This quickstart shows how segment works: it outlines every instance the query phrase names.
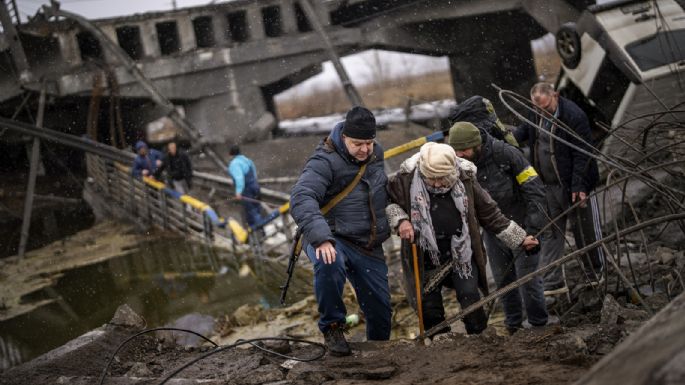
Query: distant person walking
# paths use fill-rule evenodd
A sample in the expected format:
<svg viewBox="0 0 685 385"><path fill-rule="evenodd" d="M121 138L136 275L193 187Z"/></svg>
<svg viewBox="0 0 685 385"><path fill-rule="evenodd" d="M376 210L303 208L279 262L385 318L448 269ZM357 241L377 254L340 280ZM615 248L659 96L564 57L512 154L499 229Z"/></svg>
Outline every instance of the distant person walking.
<svg viewBox="0 0 685 385"><path fill-rule="evenodd" d="M182 194L188 194L192 186L192 181L193 173L190 159L186 152L177 148L177 143L173 141L167 144L167 150L161 167L160 168L159 173L166 170L168 183L177 191Z"/></svg>
<svg viewBox="0 0 685 385"><path fill-rule="evenodd" d="M228 173L233 180L235 189L235 199L241 202L243 206L247 223L252 228L261 221L261 207L258 201L260 197L260 187L258 183L256 168L253 161L242 154L239 145L232 145L229 151L231 158L228 168Z"/></svg>
<svg viewBox="0 0 685 385"><path fill-rule="evenodd" d="M530 96L532 103L543 112L543 116L529 119L543 129L525 123L517 127L515 134L518 143L526 142L530 148L530 160L545 185L546 201L550 218L555 218L576 202L581 201L580 206L567 215L575 222L573 228L576 247L581 248L602 238L596 196L589 197L598 180L597 162L586 154L555 139L550 133L588 152L592 152L591 130L587 116L575 103L559 95L550 83L536 83L531 89ZM566 217L556 221L547 235L542 236L541 266L545 266L561 257L564 253L566 224ZM588 252L582 259L585 270L594 284L599 281L604 265L604 254L600 246ZM544 278L545 295L554 295L569 292L563 279L561 267L547 273ZM551 118L552 117L565 124L571 132L558 126Z"/></svg>
<svg viewBox="0 0 685 385"><path fill-rule="evenodd" d="M132 168L132 175L136 178L141 178L144 176L150 176L156 178L159 176L158 168L162 165L164 156L160 151L153 149L149 149L148 145L143 141L139 141L135 144L135 148L137 155L134 160Z"/></svg>

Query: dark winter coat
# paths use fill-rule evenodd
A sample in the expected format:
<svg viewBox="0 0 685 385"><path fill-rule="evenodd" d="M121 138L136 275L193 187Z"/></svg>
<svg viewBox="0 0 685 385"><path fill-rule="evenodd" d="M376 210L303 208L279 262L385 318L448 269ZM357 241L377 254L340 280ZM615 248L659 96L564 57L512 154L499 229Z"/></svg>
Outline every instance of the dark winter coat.
<svg viewBox="0 0 685 385"><path fill-rule="evenodd" d="M318 145L313 155L309 158L299 179L291 191L290 203L292 216L302 231L306 241L316 247L326 241L335 242L335 238L340 238L363 250L378 257L382 257L382 244L390 235L385 209L387 202L386 184L387 178L384 169L383 149L376 143L365 172L357 186L324 217L319 210L342 190L349 185L361 167L361 163L357 161L349 154L343 141L341 131L344 123L338 123L331 134Z"/></svg>
<svg viewBox="0 0 685 385"><path fill-rule="evenodd" d="M509 129L502 124L495 112L494 107L488 99L478 95L474 95L460 103L450 111L449 120L450 126L457 122L464 121L472 123L481 130L495 138L506 142L514 146L518 147L518 143Z"/></svg>
<svg viewBox="0 0 685 385"><path fill-rule="evenodd" d="M561 184L570 192L583 192L588 193L593 190L599 178L598 168L595 160L557 140L552 139L552 155L556 160L556 164ZM592 143L591 130L587 116L574 102L559 96L558 109L558 119L565 124L587 143ZM530 148L530 161L532 165L536 164L535 144L537 137L537 128L525 123L516 128L514 134L519 143L527 141ZM576 139L563 129L554 125L551 132L568 142L587 151L592 152L592 148ZM540 117L529 117L529 120L535 123L539 123Z"/></svg>
<svg viewBox="0 0 685 385"><path fill-rule="evenodd" d="M479 183L497 203L503 214L523 227L528 234L536 234L547 222L545 214L546 201L544 185L535 170L518 149L502 141L493 138L485 134L479 158L475 163L478 169L477 178Z"/></svg>
<svg viewBox="0 0 685 385"><path fill-rule="evenodd" d="M164 157L160 151L150 148L148 150L148 154L144 157L140 155L136 155L132 168L131 172L134 177L139 178L142 176L142 170L148 170L150 176L154 176L156 179L159 175L158 168L155 161L159 160L162 161Z"/></svg>
<svg viewBox="0 0 685 385"><path fill-rule="evenodd" d="M178 149L175 155L168 154L167 152L159 172L166 170L169 181L178 181L185 180L189 188L192 188L192 177L193 173L190 159L184 151Z"/></svg>
<svg viewBox="0 0 685 385"><path fill-rule="evenodd" d="M486 254L480 231L481 226L495 234L499 234L509 227L510 220L503 215L496 203L490 196L478 183L475 179L472 171L461 170L460 178L465 187L468 204L468 226L473 254L473 260L479 269L479 286L484 294L488 293L486 273ZM397 203L405 213L410 213L410 189L414 170L402 169L395 174L390 176L388 184L388 195L391 203ZM402 239L401 255L405 272L412 266L412 255L410 242ZM422 250L418 251L423 254Z"/></svg>

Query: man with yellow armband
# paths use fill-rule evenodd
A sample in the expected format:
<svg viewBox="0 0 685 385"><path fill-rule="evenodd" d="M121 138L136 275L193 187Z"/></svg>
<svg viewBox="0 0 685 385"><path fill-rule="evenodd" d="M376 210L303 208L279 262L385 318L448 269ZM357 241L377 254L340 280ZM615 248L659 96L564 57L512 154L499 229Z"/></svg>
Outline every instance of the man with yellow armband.
<svg viewBox="0 0 685 385"><path fill-rule="evenodd" d="M544 187L535 170L518 149L504 142L491 137L487 132L480 130L471 123L462 121L454 124L450 129L448 142L454 149L458 156L474 162L477 167L477 181L494 199L504 215L524 228L527 234L537 234L547 221L544 210L546 206ZM486 228L483 233L483 237L494 278L498 289L537 269L540 261L539 247L532 251L513 251ZM524 319L523 311L525 307L528 323L533 326L545 326L548 322L548 315L545 302L542 278L538 276L522 286L521 290L512 291L502 297L502 302L505 313L505 323L508 331L512 334L522 327Z"/></svg>

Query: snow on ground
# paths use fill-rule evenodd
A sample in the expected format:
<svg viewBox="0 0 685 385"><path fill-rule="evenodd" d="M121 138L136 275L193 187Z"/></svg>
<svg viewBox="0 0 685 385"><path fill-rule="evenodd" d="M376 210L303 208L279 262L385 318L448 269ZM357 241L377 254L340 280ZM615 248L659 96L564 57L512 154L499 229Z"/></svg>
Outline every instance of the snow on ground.
<svg viewBox="0 0 685 385"><path fill-rule="evenodd" d="M344 120L345 114L335 114L321 117L307 117L291 120L284 120L279 123L279 129L286 134L296 135L328 133L336 123ZM443 119L448 117L450 110L457 105L453 100L446 99L432 102L417 104L412 106L409 116L409 120L416 122L424 122L433 119ZM373 110L378 126L385 126L392 123L401 123L406 121L406 116L404 108L390 108L392 109L377 110Z"/></svg>

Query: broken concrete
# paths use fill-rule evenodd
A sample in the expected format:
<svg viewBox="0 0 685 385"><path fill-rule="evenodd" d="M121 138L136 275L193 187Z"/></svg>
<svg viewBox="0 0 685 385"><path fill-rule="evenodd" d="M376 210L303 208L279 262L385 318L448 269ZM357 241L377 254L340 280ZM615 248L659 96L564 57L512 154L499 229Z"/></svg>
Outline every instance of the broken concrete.
<svg viewBox="0 0 685 385"><path fill-rule="evenodd" d="M685 383L685 323L683 319L685 315L685 294L681 294L662 310L596 365L576 383L576 385L649 384L675 385Z"/></svg>
<svg viewBox="0 0 685 385"><path fill-rule="evenodd" d="M646 311L626 308L619 305L611 294L607 294L604 299L603 306L601 312L601 324L612 325L629 322L636 323L634 322L640 323L648 319L649 315Z"/></svg>
<svg viewBox="0 0 685 385"><path fill-rule="evenodd" d="M320 72L322 63L328 60L321 38L312 29L312 21L303 15L302 6L291 0L234 1L166 12L155 12L93 21L103 34L135 61L141 71L165 97L184 109L189 121L200 130L207 141L217 144L267 138L277 123L278 112L275 107L274 96ZM568 4L574 1L557 0L551 7L548 1L508 2L474 5L468 2L449 4L439 1L425 2L419 7L393 9L390 4L369 6L369 2L334 1L313 2L320 22L336 51L343 55L374 48L449 57L457 100L478 93L496 101L496 91L478 79L486 78L505 88L524 91L535 78L530 42L544 33L544 27L554 32L564 21L575 20L579 11ZM102 63L117 79L120 97L125 101L121 116L125 126L141 127L160 116L150 116L157 107L137 101L150 98L147 88L138 83L106 45L71 20L50 21L48 16L42 14L18 26L18 40L28 56L27 69L19 75L7 70L0 79L0 102L13 106L22 88L34 90L40 86L35 79L50 78L49 94L55 97L55 110L67 110L64 105L84 107L68 109L85 111L94 82L103 70L92 62ZM85 119L76 112L72 118L66 118L63 112L49 111L46 117L56 127L76 133L84 131ZM17 64L11 49L7 65ZM501 34L509 28L518 30L517 34ZM393 17L383 17L387 11L393 11ZM516 52L503 58L500 52ZM484 38L488 42L485 50L481 45ZM508 71L499 71L503 64ZM459 39L463 44L452 44Z"/></svg>
<svg viewBox="0 0 685 385"><path fill-rule="evenodd" d="M397 339L386 342L351 342L354 355L347 357L327 357L309 362L301 362L272 355L249 345L215 354L182 371L172 382L180 384L206 383L211 384L352 384L374 382L398 384L429 383L468 383L480 385L497 383L518 384L543 383L568 383L577 379L597 360L611 351L627 334L626 323L618 322L621 317L629 318L638 315L630 312L611 297L606 297L604 309L606 322L600 325L588 324L577 327L553 326L523 330L510 337L490 327L481 336L468 336L458 333L448 333L435 338L429 346L405 339ZM71 349L56 350L49 355L4 372L0 377L0 384L16 384L30 382L50 382L79 384L94 383L116 346L129 336L140 330L140 318L123 305L109 324L70 343ZM161 341L153 335L145 335L134 340L120 352L110 368L107 384L157 383L173 369L213 349L206 344L198 348L186 348ZM315 329L315 302L310 298L285 309L262 310L262 316L269 321L248 326L264 332L263 323L283 323L278 313L294 318L291 322L307 323ZM259 346L296 358L316 357L321 350L314 346L282 341L269 341ZM679 312L685 299L681 296L657 316L663 319L649 328L655 334L659 330L669 330L683 334ZM682 353L669 348L671 355L653 377L674 382L680 379ZM228 332L246 331L248 327L238 327ZM652 338L647 344L660 343L658 339ZM354 328L349 338L356 341ZM673 342L677 346L682 338L676 337ZM320 334L313 329L310 336Z"/></svg>

